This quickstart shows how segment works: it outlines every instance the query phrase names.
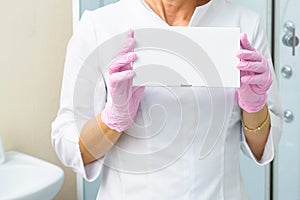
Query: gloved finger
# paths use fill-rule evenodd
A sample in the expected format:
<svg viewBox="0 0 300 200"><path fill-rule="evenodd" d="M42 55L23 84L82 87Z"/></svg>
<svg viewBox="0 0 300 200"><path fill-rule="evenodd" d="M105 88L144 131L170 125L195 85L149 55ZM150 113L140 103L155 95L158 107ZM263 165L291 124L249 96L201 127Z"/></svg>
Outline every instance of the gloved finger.
<svg viewBox="0 0 300 200"><path fill-rule="evenodd" d="M134 38L134 31L131 29L129 29L127 33L127 36L133 38Z"/></svg>
<svg viewBox="0 0 300 200"><path fill-rule="evenodd" d="M121 72L120 72L113 74L113 75L110 79L110 83L109 87L110 93L112 97L113 102L115 106L122 106L128 102L130 95L131 97L131 92L130 92L132 85L132 78L133 78L135 74L133 70L129 70Z"/></svg>
<svg viewBox="0 0 300 200"><path fill-rule="evenodd" d="M129 52L116 58L116 60L110 65L109 69L109 73L110 75L114 73L123 71L130 70L132 68L130 63L135 61L137 57L135 53L131 52Z"/></svg>
<svg viewBox="0 0 300 200"><path fill-rule="evenodd" d="M255 51L255 48L253 48L249 41L246 33L241 33L240 38L240 44L242 48L243 49L248 50Z"/></svg>
<svg viewBox="0 0 300 200"><path fill-rule="evenodd" d="M118 55L130 52L132 52L136 44L136 43L135 39L130 37L130 38L127 39L122 45L120 49L117 54Z"/></svg>
<svg viewBox="0 0 300 200"><path fill-rule="evenodd" d="M145 89L145 87L134 87L133 89L132 98L133 102L134 100L133 105L139 105L139 103L140 103L144 93Z"/></svg>
<svg viewBox="0 0 300 200"><path fill-rule="evenodd" d="M237 67L239 70L244 71L256 72L257 73L262 73L266 71L266 69L263 62L254 62L240 61Z"/></svg>
<svg viewBox="0 0 300 200"><path fill-rule="evenodd" d="M118 72L111 75L109 81L111 89L112 88L117 89L115 88L120 87L120 85L124 84L125 85L129 84L132 80L135 74L136 73L132 70L125 70L127 71Z"/></svg>
<svg viewBox="0 0 300 200"><path fill-rule="evenodd" d="M132 52L136 44L136 40L134 38L134 34L133 30L130 29L127 33L127 38L126 40L122 45L120 49L117 54L117 56L121 54L126 54L124 53Z"/></svg>
<svg viewBox="0 0 300 200"><path fill-rule="evenodd" d="M249 75L254 75L255 73L254 72L246 71L241 70L240 73L240 77L241 77Z"/></svg>
<svg viewBox="0 0 300 200"><path fill-rule="evenodd" d="M264 74L255 74L257 75L253 75L245 76L241 77L241 82L244 84L249 84L249 85L253 84L260 85L264 85L266 82L266 75Z"/></svg>
<svg viewBox="0 0 300 200"><path fill-rule="evenodd" d="M248 50L239 50L237 54L236 55L238 58L244 61L261 61L263 57L262 56L259 52Z"/></svg>
<svg viewBox="0 0 300 200"><path fill-rule="evenodd" d="M133 87L133 95L132 95L136 100L137 98L138 102L140 101L142 97L145 90L145 87Z"/></svg>

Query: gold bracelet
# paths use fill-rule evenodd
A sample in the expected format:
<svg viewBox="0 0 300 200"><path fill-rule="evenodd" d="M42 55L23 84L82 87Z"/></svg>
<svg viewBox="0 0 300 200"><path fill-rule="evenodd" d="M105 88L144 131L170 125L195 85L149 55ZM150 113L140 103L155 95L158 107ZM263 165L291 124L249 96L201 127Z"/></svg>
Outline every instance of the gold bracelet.
<svg viewBox="0 0 300 200"><path fill-rule="evenodd" d="M240 121L242 121L242 125L245 130L253 133L254 132L260 131L267 123L270 117L269 114L269 112L268 112L266 117L265 119L257 128L253 129L250 128L245 125L243 119Z"/></svg>

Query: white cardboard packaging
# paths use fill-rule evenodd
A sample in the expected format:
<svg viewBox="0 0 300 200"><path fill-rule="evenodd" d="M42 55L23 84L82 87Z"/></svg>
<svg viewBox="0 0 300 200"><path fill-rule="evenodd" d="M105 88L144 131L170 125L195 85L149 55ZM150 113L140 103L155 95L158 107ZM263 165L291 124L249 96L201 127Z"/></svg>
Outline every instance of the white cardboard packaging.
<svg viewBox="0 0 300 200"><path fill-rule="evenodd" d="M231 87L236 88L240 87L240 72L236 67L239 61L236 54L240 47L240 28L199 27L170 27L168 28L147 28L134 30L137 44L134 50L137 55L137 59L133 64L133 68L136 74L133 80L133 86L158 86L181 87L191 86L210 87Z"/></svg>

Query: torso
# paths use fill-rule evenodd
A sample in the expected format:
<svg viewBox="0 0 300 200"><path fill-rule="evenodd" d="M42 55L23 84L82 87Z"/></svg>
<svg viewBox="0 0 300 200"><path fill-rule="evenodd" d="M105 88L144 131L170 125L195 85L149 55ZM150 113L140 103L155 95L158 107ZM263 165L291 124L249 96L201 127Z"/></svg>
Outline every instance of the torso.
<svg viewBox="0 0 300 200"><path fill-rule="evenodd" d="M200 88L147 88L145 92L137 118L137 124L145 127L134 126L128 130L121 137L114 148L105 156L102 181L99 192L98 199L120 200L151 199L186 199L190 200L197 199L246 199L245 195L241 191L242 186L239 168L240 124L240 109L237 104L234 89ZM156 14L152 12L139 0L123 0L118 3L95 11L94 18L95 29L99 43L121 32L125 32L130 28L147 28L151 27L158 28L168 27L167 23L163 22ZM192 17L189 26L207 26L240 27L245 32L253 33L258 16L251 12L232 5L219 0L212 0L210 5L201 12L202 7ZM219 125L223 125L221 131L217 133L217 139L210 142L211 146L206 148L206 155L199 156L203 148L202 143L206 137L214 133ZM223 117L217 119L212 116L213 110L219 107L224 110ZM211 105L211 95L215 95L220 101L215 105ZM245 21L249 18L246 25Z"/></svg>

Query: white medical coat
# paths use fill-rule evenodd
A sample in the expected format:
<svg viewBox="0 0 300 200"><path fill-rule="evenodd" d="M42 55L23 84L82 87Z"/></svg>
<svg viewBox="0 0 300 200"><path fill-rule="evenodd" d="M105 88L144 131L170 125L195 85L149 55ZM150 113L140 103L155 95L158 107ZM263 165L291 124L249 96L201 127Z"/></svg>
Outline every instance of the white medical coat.
<svg viewBox="0 0 300 200"><path fill-rule="evenodd" d="M141 0L121 0L120 2L92 11L86 11L68 45L64 72L59 113L52 125L52 144L61 162L89 181L95 180L101 173L102 177L102 182L99 189L98 199L109 200L141 200L160 199L164 200L185 199L189 200L196 199L219 199L234 200L247 199L241 177L239 166L239 148L259 165L264 165L270 162L274 156L274 148L277 144L280 137L282 121L282 111L280 106L275 75L273 83L268 93L267 103L270 111L271 129L261 161L256 160L247 143L241 127L241 111L237 101L235 89L231 88L222 89L218 88L211 89L205 88L170 88L158 87L146 88L137 116L137 124L123 133L116 145L102 158L88 165L84 166L78 144L81 126L89 119L94 117L102 111L109 93L105 86L107 78L98 80L96 88L93 92L94 103L81 106L77 101L76 88L80 88L80 83L89 83L89 78L80 78L81 69L89 56L101 43L119 33L138 28L157 28L169 26ZM241 31L247 33L253 46L267 58L272 69L272 64L262 21L259 15L247 9L223 0L211 0L208 4L196 8L191 20L189 26L218 27L240 27ZM218 138L214 143L213 147L205 156L200 158L200 148L207 132L208 127L213 126L222 122L222 129ZM226 96L221 98L219 103L225 107L224 121L210 121L213 115L219 115L218 105L211 105L210 91L221 97L225 90ZM180 136L178 141L175 136ZM96 74L100 77L102 73ZM91 94L80 94L83 96Z"/></svg>

